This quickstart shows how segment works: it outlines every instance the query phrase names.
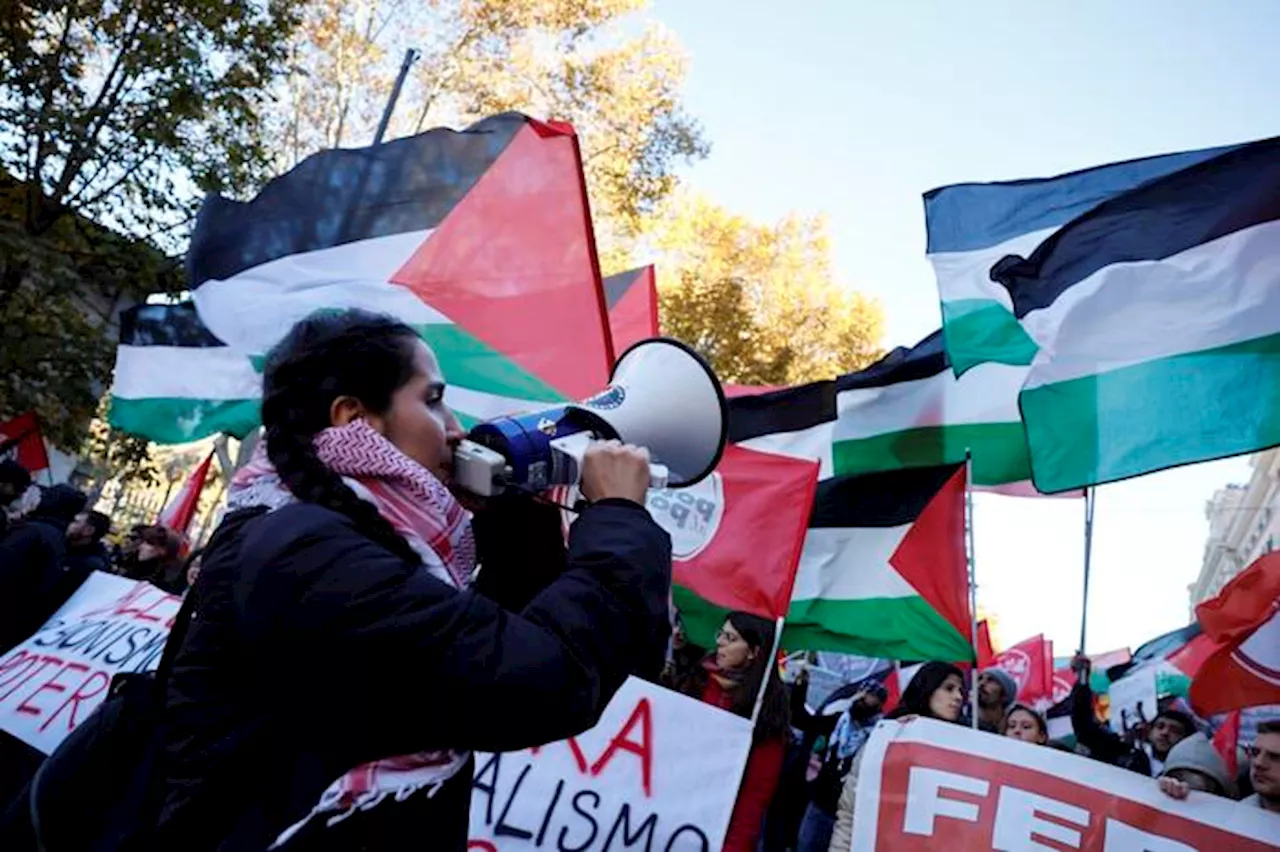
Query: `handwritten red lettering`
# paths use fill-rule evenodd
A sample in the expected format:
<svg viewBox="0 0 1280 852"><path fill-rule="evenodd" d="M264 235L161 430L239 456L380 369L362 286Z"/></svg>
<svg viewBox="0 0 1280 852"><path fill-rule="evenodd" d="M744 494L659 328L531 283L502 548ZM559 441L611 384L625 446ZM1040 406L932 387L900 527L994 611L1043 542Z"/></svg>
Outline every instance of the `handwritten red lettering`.
<svg viewBox="0 0 1280 852"><path fill-rule="evenodd" d="M6 700L24 685L51 665L62 666L62 660L58 657L35 655L31 655L30 659L40 661L34 666L30 667L26 675L19 680L7 691L0 695L0 701Z"/></svg>
<svg viewBox="0 0 1280 852"><path fill-rule="evenodd" d="M16 708L16 712L39 716L44 711L39 706L33 703L34 699L43 692L51 692L62 693L67 691L67 684L59 683L58 679L68 672L72 673L88 671L88 666L81 663L64 662L54 674L33 690Z"/></svg>
<svg viewBox="0 0 1280 852"><path fill-rule="evenodd" d="M613 737L605 751L591 767L591 774L596 777L601 774L615 754L620 751L627 751L640 757L643 789L646 797L652 796L652 715L648 698L641 698L619 733ZM638 742L627 738L637 723L641 728L641 738Z"/></svg>
<svg viewBox="0 0 1280 852"><path fill-rule="evenodd" d="M102 671L94 671L89 677L85 679L67 699L41 725L40 730L44 731L57 719L67 707L71 707L66 726L68 733L78 725L77 714L81 703L90 699L95 698L106 691L110 683L110 676Z"/></svg>
<svg viewBox="0 0 1280 852"><path fill-rule="evenodd" d="M24 650L18 650L10 657L0 663L0 686L4 686L18 677L38 661L39 655L31 654Z"/></svg>
<svg viewBox="0 0 1280 852"><path fill-rule="evenodd" d="M470 852L473 850L479 850L479 852L498 852L498 847L490 841L479 839L472 839L468 841L466 849Z"/></svg>

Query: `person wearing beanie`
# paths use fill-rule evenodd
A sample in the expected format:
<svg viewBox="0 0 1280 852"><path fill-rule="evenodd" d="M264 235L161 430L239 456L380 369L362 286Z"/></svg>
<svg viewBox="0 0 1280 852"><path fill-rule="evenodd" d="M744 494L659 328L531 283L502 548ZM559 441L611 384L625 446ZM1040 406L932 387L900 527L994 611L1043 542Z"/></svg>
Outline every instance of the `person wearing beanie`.
<svg viewBox="0 0 1280 852"><path fill-rule="evenodd" d="M1158 781L1159 788L1174 799L1185 799L1191 790L1228 798L1235 798L1235 784L1224 761L1207 737L1200 732L1183 739L1170 750Z"/></svg>
<svg viewBox="0 0 1280 852"><path fill-rule="evenodd" d="M989 733L1002 733L1005 714L1016 700L1018 689L1017 682L1000 666L994 666L982 671L978 678L978 721L980 729Z"/></svg>

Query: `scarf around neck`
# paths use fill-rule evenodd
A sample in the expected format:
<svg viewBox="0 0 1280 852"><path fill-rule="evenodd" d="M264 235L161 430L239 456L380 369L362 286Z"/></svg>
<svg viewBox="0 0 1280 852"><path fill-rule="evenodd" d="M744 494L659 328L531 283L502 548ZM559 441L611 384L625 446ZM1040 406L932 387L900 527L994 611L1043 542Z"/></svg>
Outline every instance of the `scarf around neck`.
<svg viewBox="0 0 1280 852"><path fill-rule="evenodd" d="M420 557L427 571L458 590L468 587L475 568L476 552L470 514L432 473L416 463L365 422L358 420L345 426L326 429L314 437L313 446L319 460L342 478L360 498L372 504ZM329 827L362 810L368 810L390 798L398 802L427 787L430 795L467 765L469 752L439 750L388 758L357 766L329 785L310 814L281 833L270 848L278 850L315 818L323 818ZM299 502L283 482L268 457L264 443L259 445L251 461L232 478L228 510L264 505L271 511Z"/></svg>

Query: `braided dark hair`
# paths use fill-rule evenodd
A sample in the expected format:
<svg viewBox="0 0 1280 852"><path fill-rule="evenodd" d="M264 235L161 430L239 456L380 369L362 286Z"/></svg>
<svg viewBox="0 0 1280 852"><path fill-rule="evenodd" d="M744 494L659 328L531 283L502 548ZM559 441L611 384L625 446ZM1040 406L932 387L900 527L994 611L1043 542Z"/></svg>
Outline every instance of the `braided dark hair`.
<svg viewBox="0 0 1280 852"><path fill-rule="evenodd" d="M413 377L413 345L419 338L412 328L390 317L357 309L318 312L298 322L268 355L265 366L262 412L267 452L283 483L300 500L324 506L347 516L366 535L412 563L421 559L373 505L362 499L319 459L313 447L313 436L329 426L332 401L341 396L356 397L369 412L382 415L389 407L393 393Z"/></svg>

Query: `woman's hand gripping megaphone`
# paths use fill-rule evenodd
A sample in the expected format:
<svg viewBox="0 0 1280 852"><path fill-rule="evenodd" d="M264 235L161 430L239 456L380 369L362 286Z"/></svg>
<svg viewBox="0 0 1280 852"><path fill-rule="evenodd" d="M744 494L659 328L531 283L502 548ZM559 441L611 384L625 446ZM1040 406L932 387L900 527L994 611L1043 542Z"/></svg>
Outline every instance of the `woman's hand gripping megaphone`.
<svg viewBox="0 0 1280 852"><path fill-rule="evenodd" d="M643 506L650 483L650 456L647 449L625 444L617 440L593 441L583 454L580 489L586 500L594 502L612 498L628 499Z"/></svg>

